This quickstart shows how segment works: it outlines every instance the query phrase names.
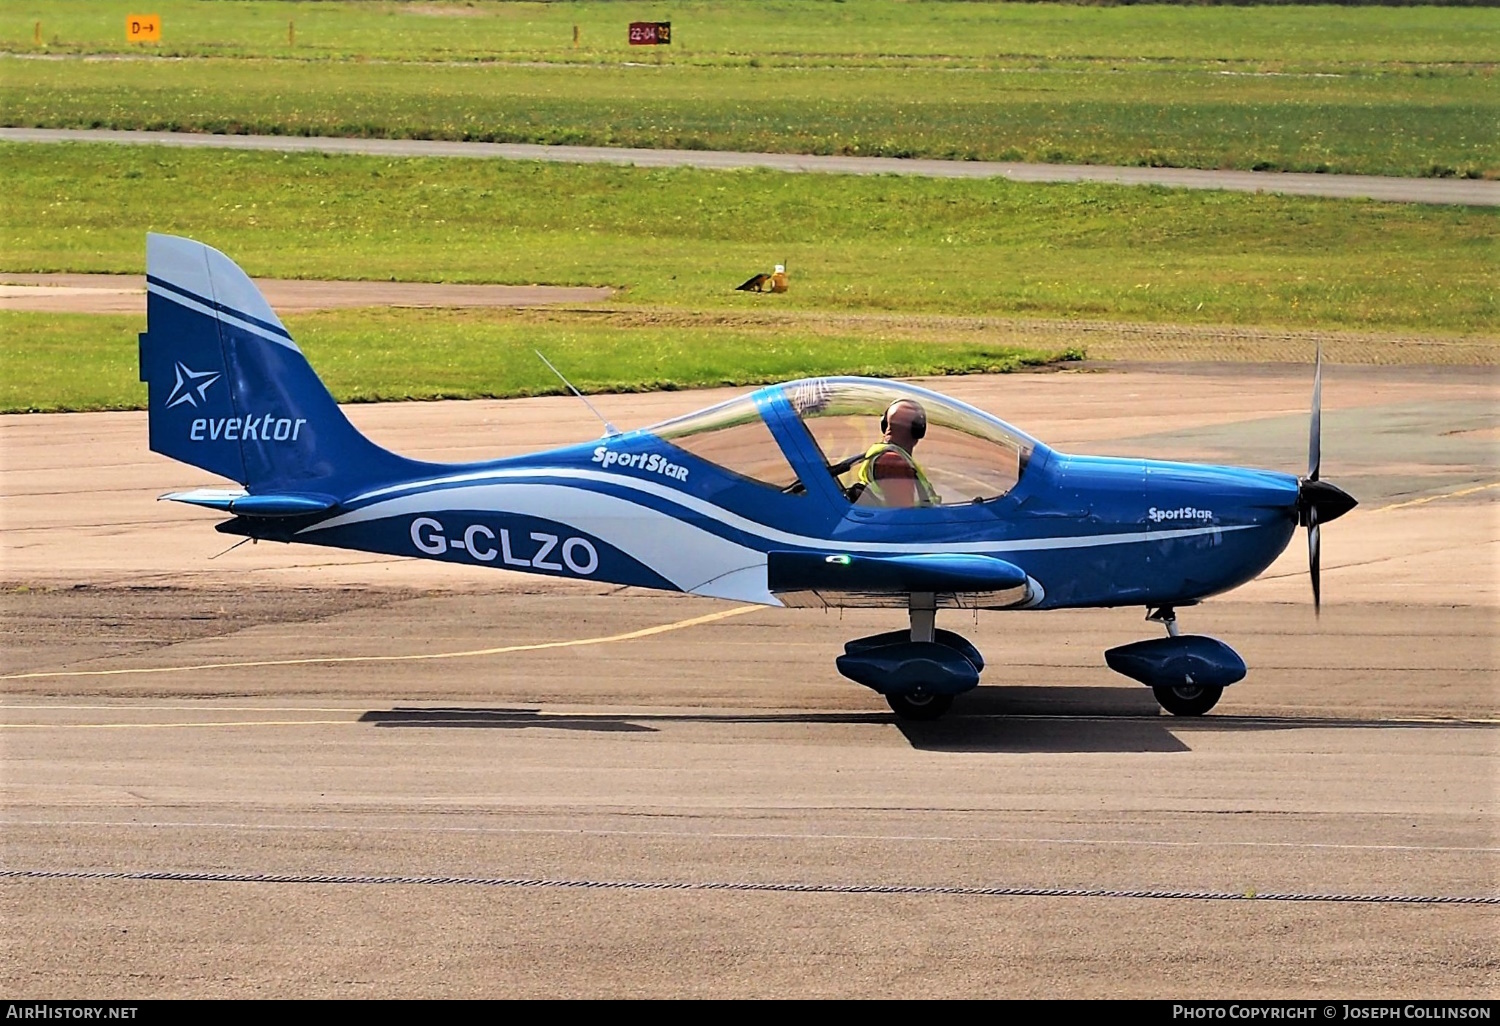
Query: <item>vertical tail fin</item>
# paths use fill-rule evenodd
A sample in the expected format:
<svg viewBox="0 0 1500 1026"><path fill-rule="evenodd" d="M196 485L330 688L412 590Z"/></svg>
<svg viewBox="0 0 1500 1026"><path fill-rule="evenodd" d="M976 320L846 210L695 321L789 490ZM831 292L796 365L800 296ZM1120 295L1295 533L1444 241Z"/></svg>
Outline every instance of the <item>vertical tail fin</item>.
<svg viewBox="0 0 1500 1026"><path fill-rule="evenodd" d="M140 374L148 386L150 449L241 483L252 492L314 492L338 497L367 484L408 475L420 466L371 443L350 424L255 285L239 267L217 250L185 238L150 233L147 242L147 331L139 337Z"/></svg>

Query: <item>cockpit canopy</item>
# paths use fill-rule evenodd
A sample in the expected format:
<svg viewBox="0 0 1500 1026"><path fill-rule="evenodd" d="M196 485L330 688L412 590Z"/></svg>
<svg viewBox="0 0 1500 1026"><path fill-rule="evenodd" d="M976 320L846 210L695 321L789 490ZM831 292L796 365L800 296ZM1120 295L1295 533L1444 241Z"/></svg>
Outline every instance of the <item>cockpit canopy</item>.
<svg viewBox="0 0 1500 1026"><path fill-rule="evenodd" d="M851 500L863 505L879 505L878 496L859 487L860 459L882 440L881 419L894 401L909 400L919 404L926 416L926 432L909 454L936 492L934 505L962 505L1005 496L1015 485L1037 443L1034 439L979 410L935 392L898 382L857 378L822 378L797 380L760 393L780 393L811 437L824 461ZM757 395L747 395L650 428L651 433L679 448L745 478L790 494L800 493L797 474L762 417Z"/></svg>
<svg viewBox="0 0 1500 1026"><path fill-rule="evenodd" d="M784 394L812 436L830 467L838 467L882 441L881 419L894 401L907 400L919 403L926 417L926 432L909 454L932 484L940 505L960 505L996 498L1011 491L1036 444L1033 439L977 409L937 393L898 382L851 378L806 379L782 386ZM857 489L858 463L839 475L840 484L863 504L871 498Z"/></svg>

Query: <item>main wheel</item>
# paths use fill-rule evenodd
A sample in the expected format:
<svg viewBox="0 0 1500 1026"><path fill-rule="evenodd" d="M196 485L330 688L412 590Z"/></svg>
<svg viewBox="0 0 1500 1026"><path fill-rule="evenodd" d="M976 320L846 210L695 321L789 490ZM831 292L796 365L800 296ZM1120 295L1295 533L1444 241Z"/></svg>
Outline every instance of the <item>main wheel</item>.
<svg viewBox="0 0 1500 1026"><path fill-rule="evenodd" d="M1222 696L1223 688L1191 685L1153 688L1154 695L1163 709L1177 716L1201 716L1213 708Z"/></svg>
<svg viewBox="0 0 1500 1026"><path fill-rule="evenodd" d="M929 721L938 719L950 709L953 699L952 695L937 695L920 692L907 694L889 694L885 696L888 703L895 714L902 719L918 721Z"/></svg>

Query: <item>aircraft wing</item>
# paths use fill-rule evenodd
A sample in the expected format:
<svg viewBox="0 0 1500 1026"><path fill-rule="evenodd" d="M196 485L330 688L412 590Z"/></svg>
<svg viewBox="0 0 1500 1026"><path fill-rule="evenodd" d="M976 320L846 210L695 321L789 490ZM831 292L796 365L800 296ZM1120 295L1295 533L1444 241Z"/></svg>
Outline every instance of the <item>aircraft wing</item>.
<svg viewBox="0 0 1500 1026"><path fill-rule="evenodd" d="M768 589L788 607L836 608L871 607L907 607L913 594L933 594L939 608L1008 608L1028 605L1041 598L1041 586L1016 565L989 555L934 553L882 555L811 552L773 551L767 554Z"/></svg>

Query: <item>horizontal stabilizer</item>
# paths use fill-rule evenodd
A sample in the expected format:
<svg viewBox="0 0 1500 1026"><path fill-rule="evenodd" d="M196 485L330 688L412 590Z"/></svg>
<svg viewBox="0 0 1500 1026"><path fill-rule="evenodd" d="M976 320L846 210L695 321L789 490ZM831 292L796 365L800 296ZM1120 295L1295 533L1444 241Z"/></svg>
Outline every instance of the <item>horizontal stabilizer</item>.
<svg viewBox="0 0 1500 1026"><path fill-rule="evenodd" d="M882 606L906 606L911 593L932 593L942 606L1001 608L1025 604L1033 599L1036 586L1021 567L986 555L931 553L903 555L883 555L774 551L769 553L767 566L768 588L788 606L837 607Z"/></svg>
<svg viewBox="0 0 1500 1026"><path fill-rule="evenodd" d="M256 517L292 517L324 512L337 505L337 499L330 495L315 493L251 494L238 490L214 489L199 489L191 491L163 494L160 499L189 503L237 515Z"/></svg>

